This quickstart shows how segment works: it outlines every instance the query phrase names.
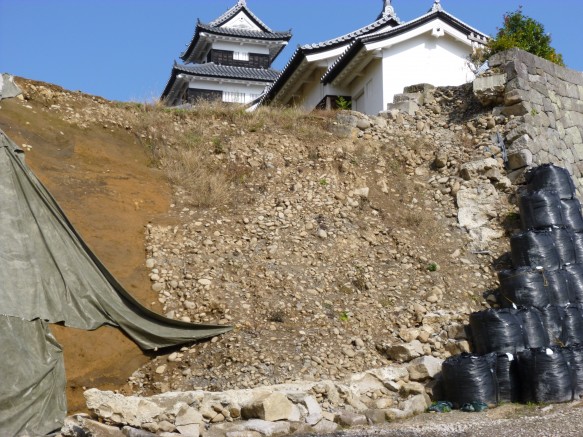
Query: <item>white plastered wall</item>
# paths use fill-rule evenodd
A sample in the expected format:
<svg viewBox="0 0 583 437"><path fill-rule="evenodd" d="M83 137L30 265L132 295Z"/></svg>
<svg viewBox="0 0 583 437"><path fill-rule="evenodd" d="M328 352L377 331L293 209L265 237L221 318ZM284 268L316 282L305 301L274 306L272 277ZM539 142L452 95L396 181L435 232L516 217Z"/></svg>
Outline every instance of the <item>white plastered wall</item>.
<svg viewBox="0 0 583 437"><path fill-rule="evenodd" d="M301 106L307 110L311 110L315 108L324 96L324 90L322 85L320 79L325 69L321 68L317 68L314 72L312 72L309 78L309 81L304 84L301 89Z"/></svg>
<svg viewBox="0 0 583 437"><path fill-rule="evenodd" d="M376 115L383 109L383 70L381 60L375 59L361 72L363 74L350 83L349 94L353 99L352 109L363 113Z"/></svg>
<svg viewBox="0 0 583 437"><path fill-rule="evenodd" d="M437 38L427 33L393 46L383 49L383 75L385 79L383 91L383 104L379 110L385 110L388 103L392 103L394 95L403 92L403 88L407 86L422 83L429 83L435 86L458 86L473 80L474 76L468 65L467 57L471 52L471 47L456 40L446 35Z"/></svg>
<svg viewBox="0 0 583 437"><path fill-rule="evenodd" d="M269 54L269 49L266 45L252 44L242 44L233 42L219 41L215 41L213 44L213 49L229 51L250 53L263 54Z"/></svg>

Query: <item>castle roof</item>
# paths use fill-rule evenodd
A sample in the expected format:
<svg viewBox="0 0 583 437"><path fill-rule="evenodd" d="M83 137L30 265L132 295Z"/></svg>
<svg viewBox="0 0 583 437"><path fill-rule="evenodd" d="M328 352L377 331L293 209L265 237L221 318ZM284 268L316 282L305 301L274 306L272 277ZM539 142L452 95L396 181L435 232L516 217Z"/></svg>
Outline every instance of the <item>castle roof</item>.
<svg viewBox="0 0 583 437"><path fill-rule="evenodd" d="M213 77L229 79L236 79L256 81L267 82L272 82L279 75L279 71L270 68L266 69L244 67L220 65L212 63L210 63L191 65L175 65L174 70L179 73L184 73L195 76L204 77Z"/></svg>
<svg viewBox="0 0 583 437"><path fill-rule="evenodd" d="M186 63L201 62L201 58L211 45L213 40L227 40L243 42L253 42L268 45L270 53L270 62L272 62L283 49L292 36L291 31L274 31L266 25L246 6L246 2L240 0L238 3L218 18L208 23L197 22L194 34L186 49L179 57ZM251 27L241 27L234 25L230 25L230 21L234 20L237 16L246 18L252 25Z"/></svg>
<svg viewBox="0 0 583 437"><path fill-rule="evenodd" d="M187 77L198 78L205 78L209 80L228 80L263 83L267 85L273 82L279 76L279 71L272 69L263 69L221 65L210 63L190 65L180 65L175 62L169 79L162 94L162 99L174 99L180 88Z"/></svg>

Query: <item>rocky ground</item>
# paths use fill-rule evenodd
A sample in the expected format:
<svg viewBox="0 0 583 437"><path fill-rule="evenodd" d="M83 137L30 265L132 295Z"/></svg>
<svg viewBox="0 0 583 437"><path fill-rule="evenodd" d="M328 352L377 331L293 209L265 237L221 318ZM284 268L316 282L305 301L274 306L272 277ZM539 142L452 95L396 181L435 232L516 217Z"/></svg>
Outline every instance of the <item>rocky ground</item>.
<svg viewBox="0 0 583 437"><path fill-rule="evenodd" d="M227 209L215 210L188 207L188 197L178 186L173 207L178 223L171 226L152 224L146 230L147 265L151 268L152 287L167 316L195 322L229 323L235 328L231 334L157 358L130 378L133 392L146 395L171 390L223 390L303 380L341 379L351 373L387 365L397 358L390 353L392 345L419 340L423 354L443 358L470 349L462 326L470 312L484 308L484 292L497 286L494 271L508 244L502 224L511 208L505 195L512 191L509 181L501 175L490 138L492 130L506 122L505 118L470 113L477 110L467 89L436 91L434 103L425 105L418 115L388 114L389 118L369 118L356 114L340 116L314 147L291 136L283 136L268 127L258 135L245 132L230 138L223 160L249 169L249 181L235 187L237 202ZM458 222L459 204L481 189L481 200L490 198L485 220L471 232L487 230L497 239L471 234ZM344 139L333 134L345 125L356 125ZM468 162L480 160L475 169ZM469 222L474 223L475 209Z"/></svg>
<svg viewBox="0 0 583 437"><path fill-rule="evenodd" d="M492 133L510 131L514 121L482 107L473 96L470 87L427 90L415 115L395 110L374 118L351 112L292 115L278 110L254 115L231 109L209 109L191 112L148 109L142 105L118 104L30 81L20 81L25 93L21 105L36 105L78 128L128 132L150 150L152 164L165 170L173 184L173 201L167 215L155 217L145 228L144 263L149 272L151 305L168 317L194 322L230 324L232 332L208 341L159 354L133 373L121 394L147 396L174 391L202 390L214 392L296 382L343 381L355 373L399 364L423 355L441 359L471 349L464 326L470 313L495 303L496 270L504 266L509 234L518 225L512 199L515 189L504 175L500 149L491 141ZM200 194L217 193L211 180L198 185L173 171L177 154L186 135L198 147L205 166L220 176L226 192L220 201L201 200ZM368 404L400 407L418 392L399 389L411 380L407 373L394 380L395 388L361 393ZM347 405L345 398L329 399L312 391L323 412L333 412ZM216 411L215 422L228 421L229 416Z"/></svg>

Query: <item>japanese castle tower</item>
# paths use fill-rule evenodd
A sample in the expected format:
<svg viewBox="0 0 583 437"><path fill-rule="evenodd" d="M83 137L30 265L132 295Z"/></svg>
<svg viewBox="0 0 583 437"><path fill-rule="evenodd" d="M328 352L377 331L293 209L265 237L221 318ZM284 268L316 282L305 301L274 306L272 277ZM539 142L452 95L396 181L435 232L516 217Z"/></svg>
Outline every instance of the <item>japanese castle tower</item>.
<svg viewBox="0 0 583 437"><path fill-rule="evenodd" d="M193 37L186 49L179 57L185 64L174 63L170 78L160 98L169 106L177 106L196 103L200 99L247 104L259 98L278 76L279 72L271 68L272 63L287 44L292 35L290 31L284 32L273 31L247 8L246 0L238 0L237 4L213 21L207 24L198 20Z"/></svg>

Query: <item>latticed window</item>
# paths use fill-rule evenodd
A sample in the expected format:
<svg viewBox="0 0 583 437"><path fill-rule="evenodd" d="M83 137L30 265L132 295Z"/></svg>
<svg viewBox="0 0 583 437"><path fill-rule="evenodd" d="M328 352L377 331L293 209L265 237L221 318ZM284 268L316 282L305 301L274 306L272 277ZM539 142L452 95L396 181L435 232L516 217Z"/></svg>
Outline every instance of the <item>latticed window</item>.
<svg viewBox="0 0 583 437"><path fill-rule="evenodd" d="M233 59L239 61L249 61L249 53L247 52L239 52L235 51L233 54Z"/></svg>
<svg viewBox="0 0 583 437"><path fill-rule="evenodd" d="M223 91L223 102L236 103L246 103L246 94L244 93Z"/></svg>

